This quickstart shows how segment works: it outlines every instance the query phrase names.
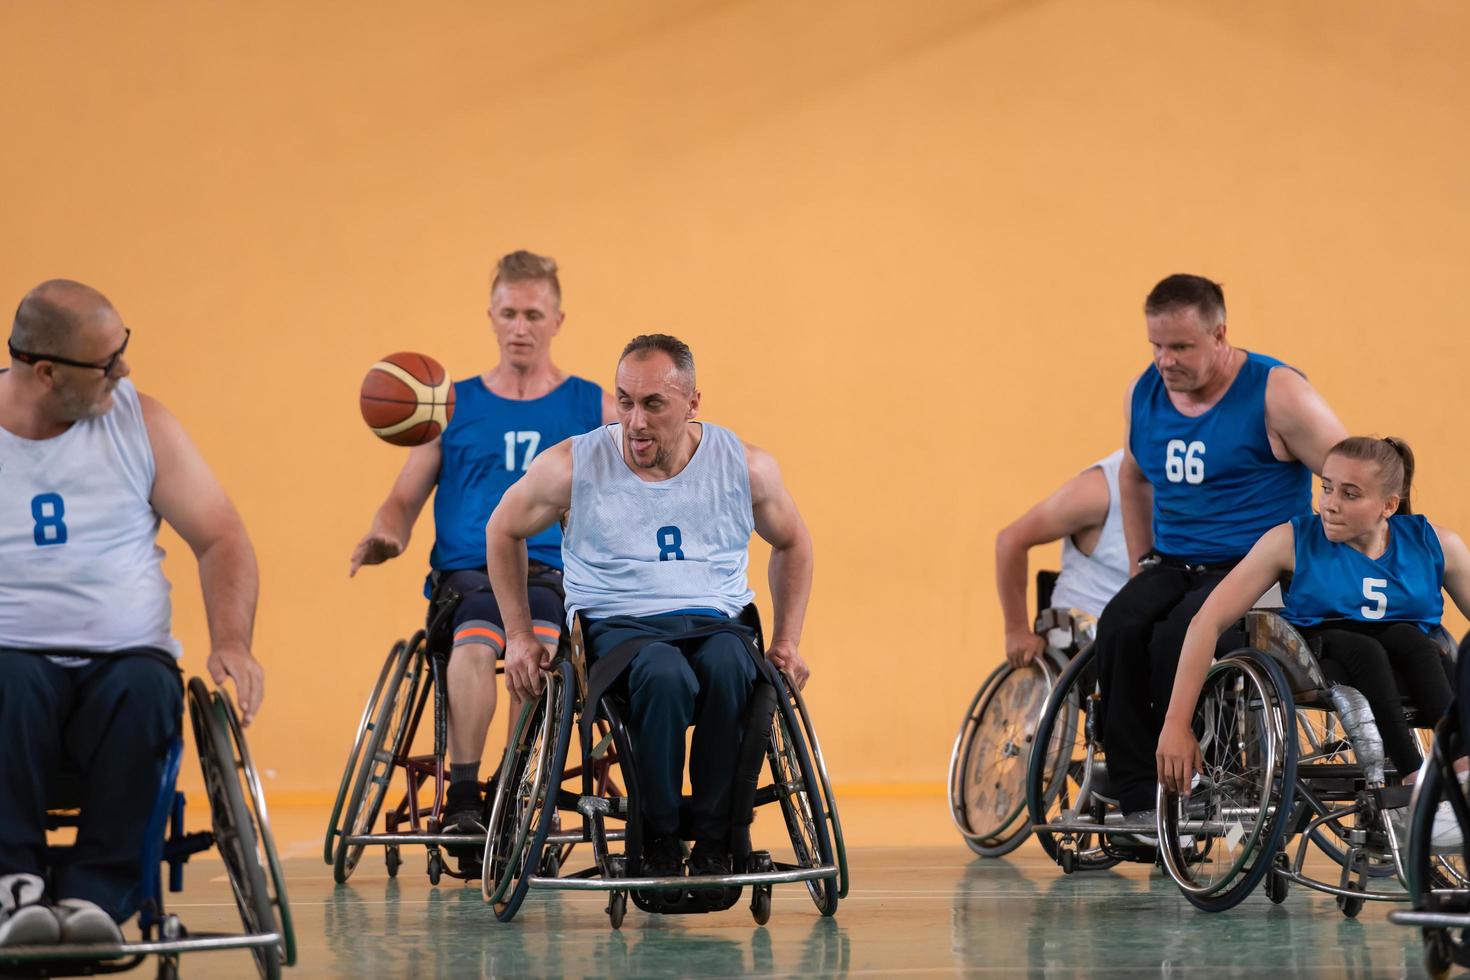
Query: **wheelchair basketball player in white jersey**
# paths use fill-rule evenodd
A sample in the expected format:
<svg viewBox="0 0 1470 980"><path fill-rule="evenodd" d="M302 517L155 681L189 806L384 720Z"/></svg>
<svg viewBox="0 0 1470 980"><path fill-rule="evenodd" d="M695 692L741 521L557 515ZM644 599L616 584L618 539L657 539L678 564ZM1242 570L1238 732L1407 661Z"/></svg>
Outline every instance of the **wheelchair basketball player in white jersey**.
<svg viewBox="0 0 1470 980"><path fill-rule="evenodd" d="M799 688L810 673L798 649L814 566L810 536L772 456L716 425L695 421L700 402L690 348L672 336L637 336L624 350L616 372L619 421L561 443L537 458L524 478L508 490L486 528L490 578L506 622L506 683L524 700L539 694L548 651L535 639L525 587L526 539L570 514L563 540L567 615L582 615L591 660L628 661L616 671L628 693L644 825L643 870L654 878L685 873L679 833L685 732L691 726L692 840L689 874L730 874L730 812L746 702L764 664L756 663L734 620L753 599L746 577L751 532L770 543L769 583L774 609L774 627L765 656Z"/></svg>
<svg viewBox="0 0 1470 980"><path fill-rule="evenodd" d="M170 588L155 539L161 519L178 531L197 556L211 640L208 669L217 684L233 679L245 723L259 711L265 677L250 650L258 584L255 557L240 517L178 421L168 410L133 387L124 355L130 333L109 301L93 288L70 280L50 280L27 293L16 312L9 343L10 369L0 373L0 702L0 946L122 942L119 924L139 909L140 851L168 752L181 724L180 644L171 634ZM46 811L49 778L67 764L80 770L84 786L74 857L55 873L54 894L46 894Z"/></svg>

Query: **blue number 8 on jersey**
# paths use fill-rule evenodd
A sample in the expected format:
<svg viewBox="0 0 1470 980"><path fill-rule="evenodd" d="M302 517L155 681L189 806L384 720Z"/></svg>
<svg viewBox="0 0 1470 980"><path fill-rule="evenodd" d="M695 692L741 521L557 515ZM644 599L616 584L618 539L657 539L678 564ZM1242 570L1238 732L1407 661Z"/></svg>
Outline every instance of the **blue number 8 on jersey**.
<svg viewBox="0 0 1470 980"><path fill-rule="evenodd" d="M34 497L31 502L31 512L35 521L34 538L36 546L44 546L65 544L67 540L67 528L62 519L65 512L63 497L55 493L43 493Z"/></svg>
<svg viewBox="0 0 1470 980"><path fill-rule="evenodd" d="M660 548L659 555L659 561L678 560L686 559L682 550L682 537L680 529L676 526L669 525L659 528L657 532L657 542Z"/></svg>

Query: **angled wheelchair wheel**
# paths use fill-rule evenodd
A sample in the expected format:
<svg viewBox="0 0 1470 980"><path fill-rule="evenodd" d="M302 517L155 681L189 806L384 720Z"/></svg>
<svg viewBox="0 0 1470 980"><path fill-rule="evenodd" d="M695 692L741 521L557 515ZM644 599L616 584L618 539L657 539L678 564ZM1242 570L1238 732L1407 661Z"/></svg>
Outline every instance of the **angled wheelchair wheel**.
<svg viewBox="0 0 1470 980"><path fill-rule="evenodd" d="M401 648L379 698L376 710L353 776L351 795L341 818L341 825L334 855L334 880L344 884L356 868L365 845L350 843L351 838L371 833L391 784L393 772L407 749L408 730L419 698L428 694L424 633L420 631Z"/></svg>
<svg viewBox="0 0 1470 980"><path fill-rule="evenodd" d="M1451 724L1442 722L1429 756L1429 764L1423 767L1411 803L1410 832L1406 869L1411 899L1416 910L1424 911L1448 901L1456 901L1470 912L1470 874L1463 845L1436 847L1433 842L1434 821L1441 806L1448 804L1463 828L1470 820L1459 819L1456 802L1465 805L1465 817L1470 818L1470 802L1456 784L1447 777L1457 747L1458 739L1445 734ZM1470 947L1451 936L1451 945L1463 956Z"/></svg>
<svg viewBox="0 0 1470 980"><path fill-rule="evenodd" d="M324 843L324 863L333 865L337 840L342 836L344 829L340 819L349 794L353 788L363 749L372 732L377 709L382 694L406 646L405 640L398 640L390 650L362 713L329 819L329 824Z"/></svg>
<svg viewBox="0 0 1470 980"><path fill-rule="evenodd" d="M773 721L767 755L778 800L788 829L797 868L814 868L835 863L832 839L823 804L821 784L817 778L790 693L783 677L778 684L777 713ZM805 883L821 916L835 915L842 888L837 878L810 879Z"/></svg>
<svg viewBox="0 0 1470 980"><path fill-rule="evenodd" d="M800 689L788 686L794 703L795 713L801 723L803 732L811 751L812 759L822 792L822 801L839 870L838 887L838 899L847 898L849 887L849 875L845 843L835 798L822 751L807 707Z"/></svg>
<svg viewBox="0 0 1470 980"><path fill-rule="evenodd" d="M497 920L510 922L524 900L531 878L539 873L548 838L556 817L557 796L571 739L577 735L573 725L575 677L571 662L558 660L547 673L545 690L532 717L529 739L523 735L515 759L509 748L503 762L499 785L513 795L503 804L516 816L511 842L503 865L498 870L496 891L500 897L491 896ZM489 880L491 864L487 863L485 881ZM493 842L487 837L487 854Z"/></svg>
<svg viewBox="0 0 1470 980"><path fill-rule="evenodd" d="M1099 834L1048 831L1044 828L1056 816L1098 815L1105 808L1106 762L1097 729L1097 708L1100 698L1095 662L1095 647L1090 644L1075 655L1057 679L1043 707L1032 744L1045 750L1031 752L1026 765L1026 807L1030 825L1044 851L1068 873L1078 870L1102 870L1117 864L1119 859L1102 849Z"/></svg>
<svg viewBox="0 0 1470 980"><path fill-rule="evenodd" d="M1169 796L1160 788L1161 853L1166 870L1192 904L1204 911L1224 911L1241 902L1270 872L1282 843L1291 811L1297 772L1297 724L1290 688L1279 666L1269 656L1248 648L1231 653L1211 666L1194 715L1194 729L1199 739L1203 768L1198 785L1187 799Z"/></svg>
<svg viewBox="0 0 1470 980"><path fill-rule="evenodd" d="M987 680L972 703L952 752L949 784L952 816L971 850L983 857L1000 857L1014 850L1026 839L1029 829L1026 808L1026 769L1035 735L1046 702L1061 670L1046 656L1019 670L1003 664Z"/></svg>
<svg viewBox="0 0 1470 980"><path fill-rule="evenodd" d="M287 941L290 925L282 882L268 833L262 838L263 810L253 812L247 804L242 778L249 759L237 754L236 749L244 743L233 741L228 715L221 701L196 677L189 682L187 691L191 720L210 808L215 845L225 866L245 929L252 934L277 933L283 937L280 944L251 948L261 976L270 980L280 977L282 962L294 958L294 938ZM274 893L267 883L267 875L260 858L264 851L273 867Z"/></svg>

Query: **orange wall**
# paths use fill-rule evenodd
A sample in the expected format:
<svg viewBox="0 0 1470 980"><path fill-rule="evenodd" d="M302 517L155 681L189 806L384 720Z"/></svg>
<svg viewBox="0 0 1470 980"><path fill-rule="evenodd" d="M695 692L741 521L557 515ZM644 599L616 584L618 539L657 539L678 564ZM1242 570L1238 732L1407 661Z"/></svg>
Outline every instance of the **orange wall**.
<svg viewBox="0 0 1470 980"><path fill-rule="evenodd" d="M76 276L108 292L134 330L134 380L178 411L233 494L253 534L265 575L256 647L269 672L268 700L251 745L279 793L332 789L363 697L389 640L414 628L430 529L423 524L406 558L348 581L346 559L403 458L365 431L353 402L362 371L383 352L421 348L464 377L489 365L495 352L483 314L488 270L499 253L527 246L563 263L568 321L556 352L562 365L606 384L620 343L646 329L680 333L698 354L706 414L776 453L817 538L819 575L804 649L816 672L810 696L838 782L939 783L963 704L1000 653L990 554L995 530L1064 478L1118 443L1124 386L1148 360L1139 305L1150 284L1169 271L1201 271L1226 282L1234 339L1304 367L1353 430L1406 435L1421 455L1420 507L1443 523L1470 531L1460 389L1470 342L1463 330L1470 7L1450 3L1317 0L1310 2L727 2L583 3L554 5L388 4L3 3L0 7L0 188L4 189L0 300L11 302L45 276ZM186 666L200 672L207 647L191 558L170 538Z"/></svg>

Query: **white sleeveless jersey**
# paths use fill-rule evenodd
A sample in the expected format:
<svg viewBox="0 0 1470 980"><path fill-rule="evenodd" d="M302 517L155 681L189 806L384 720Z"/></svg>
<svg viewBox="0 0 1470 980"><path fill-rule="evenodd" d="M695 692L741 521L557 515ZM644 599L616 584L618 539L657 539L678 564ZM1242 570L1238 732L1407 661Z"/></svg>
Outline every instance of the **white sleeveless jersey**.
<svg viewBox="0 0 1470 980"><path fill-rule="evenodd" d="M171 634L170 586L160 567L164 552L155 543L161 518L149 505L156 467L135 387L126 379L115 386L113 407L100 418L78 421L60 435L46 440L26 440L0 428L0 623L0 647L104 652L150 646L181 657L181 646Z"/></svg>
<svg viewBox="0 0 1470 980"><path fill-rule="evenodd" d="M754 526L748 468L744 445L731 431L703 422L701 440L685 469L667 481L646 482L633 473L623 458L621 424L613 423L572 438L573 469L570 520L563 537L564 583L568 620L579 611L592 618L615 616L652 616L690 608L712 608L733 617L754 598L747 581L748 549Z"/></svg>
<svg viewBox="0 0 1470 980"><path fill-rule="evenodd" d="M1063 542L1062 569L1054 589L1051 603L1053 607L1076 609L1097 617L1117 591L1129 580L1127 548L1124 535L1118 484L1118 475L1122 459L1121 448L1094 465L1102 471L1106 479L1109 496L1108 510L1100 535L1091 555L1085 554L1077 548L1070 535Z"/></svg>

